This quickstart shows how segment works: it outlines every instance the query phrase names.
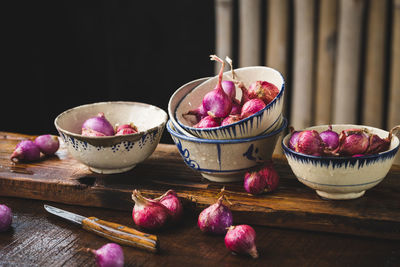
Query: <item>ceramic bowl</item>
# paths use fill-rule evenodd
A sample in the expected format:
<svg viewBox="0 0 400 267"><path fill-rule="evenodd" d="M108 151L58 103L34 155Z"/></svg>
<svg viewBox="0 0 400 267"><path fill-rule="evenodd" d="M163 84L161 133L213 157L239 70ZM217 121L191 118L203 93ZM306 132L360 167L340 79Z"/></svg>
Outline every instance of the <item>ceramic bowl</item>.
<svg viewBox="0 0 400 267"><path fill-rule="evenodd" d="M118 173L128 171L147 158L152 154L158 144L166 124L168 117L165 111L155 106L147 104L135 102L124 102L104 102L84 105L73 108L66 111L57 116L54 123L62 139L65 143L71 156L89 167L93 172L100 173ZM133 122L139 129L139 133L119 136L90 137L81 135L81 127L84 121L91 117L96 116L99 112L103 112L112 125L129 123Z"/></svg>
<svg viewBox="0 0 400 267"><path fill-rule="evenodd" d="M276 70L271 68L260 66L253 66L236 69L237 78L244 83L247 88L253 82L259 80L264 80L273 83L280 91L276 98L262 110L255 114L238 122L229 125L211 128L200 129L193 127L194 123L190 118L191 116L182 116L190 110L197 108L202 102L204 95L208 92L214 89L217 83L217 77L210 78L197 86L190 88L188 86L181 88L172 96L171 101L178 103L174 113L178 125L191 135L201 138L210 139L234 139L247 138L274 131L279 123L280 117L282 112L284 96L284 88L285 82L283 76ZM224 72L224 80L231 80L232 76L231 72ZM241 99L241 90L237 87L237 99ZM186 91L185 95L182 91Z"/></svg>
<svg viewBox="0 0 400 267"><path fill-rule="evenodd" d="M311 156L296 152L287 147L290 139L290 133L282 141L282 146L284 153L293 172L300 182L311 188L316 190L317 194L324 198L333 199L352 199L360 197L369 189L381 182L387 174L394 160L395 155L399 148L399 138L393 135L389 150L378 154L355 157L329 157ZM334 131L339 133L343 130L353 128L366 128L372 133L376 134L382 138L387 137L389 133L386 131L372 127L360 125L339 124L337 125L332 125ZM313 129L319 132L329 129L327 125L305 128L309 130Z"/></svg>
<svg viewBox="0 0 400 267"><path fill-rule="evenodd" d="M178 149L185 163L192 169L200 172L202 176L211 181L218 182L230 182L243 180L244 174L248 169L256 166L261 161L271 159L275 147L278 139L281 133L287 126L287 120L283 119L281 125L274 131L267 134L249 138L224 140L217 140L205 139L194 137L189 137L179 132L169 120L166 127Z"/></svg>

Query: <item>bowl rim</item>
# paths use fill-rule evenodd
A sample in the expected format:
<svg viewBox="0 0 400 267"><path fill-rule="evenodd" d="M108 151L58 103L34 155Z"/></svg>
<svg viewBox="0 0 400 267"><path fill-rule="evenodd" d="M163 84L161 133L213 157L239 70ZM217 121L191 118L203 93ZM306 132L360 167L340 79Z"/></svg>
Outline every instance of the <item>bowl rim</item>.
<svg viewBox="0 0 400 267"><path fill-rule="evenodd" d="M282 123L279 128L275 130L264 135L259 135L257 136L238 139L206 139L195 137L190 137L177 132L171 128L170 124L173 121L169 120L167 121L166 127L168 132L177 138L192 142L199 143L221 144L228 144L241 143L254 141L267 138L281 133L287 126L287 119L283 116Z"/></svg>
<svg viewBox="0 0 400 267"><path fill-rule="evenodd" d="M398 142L397 146L396 146L391 149L375 154L365 155L356 157L348 156L319 156L309 155L294 151L287 146L286 142L291 134L292 133L288 133L287 135L282 138L281 145L285 154L293 154L298 157L311 159L316 160L324 160L339 161L348 160L369 159L373 159L387 155L387 154L396 153L400 146L400 139L395 135L391 136L397 138ZM301 130L315 129L317 127L324 127L324 126L328 127L329 125L336 126L363 127L386 131L386 130L375 127L365 125L353 124L328 124L326 125L318 125L307 127Z"/></svg>
<svg viewBox="0 0 400 267"><path fill-rule="evenodd" d="M105 101L101 102L98 102L85 104L73 107L64 111L55 117L54 124L57 130L61 131L65 134L72 136L76 138L90 140L104 140L119 139L125 137L139 137L149 132L153 131L161 126L165 125L168 120L168 114L162 109L154 105L140 102L128 101ZM90 106L101 105L105 104L130 104L143 106L152 107L160 111L164 118L162 123L143 131L140 131L136 133L124 135L116 136L115 135L111 136L85 136L81 134L74 133L65 129L61 127L58 123L61 117L71 112L76 109L85 107Z"/></svg>
<svg viewBox="0 0 400 267"><path fill-rule="evenodd" d="M202 132L207 132L219 130L223 130L227 128L235 127L236 125L244 123L252 119L261 115L265 111L274 105L275 105L278 100L278 99L282 98L284 92L285 86L285 80L281 72L273 68L264 66L247 66L249 67L244 67L235 69L235 71L240 69L240 70L244 69L253 68L266 68L276 72L281 76L283 82L282 83L281 89L277 96L261 110L254 114L246 118L228 125L215 127L211 128L197 128L185 125L181 123L179 119L176 119L176 120L180 126L191 131ZM210 79L217 77L218 76L213 76L206 80L200 84L192 88L184 97L180 99L174 111L174 116L176 116L176 111L178 107L179 107L181 103L187 96L188 95L199 86L203 85L202 84ZM228 71L224 73L225 76L225 73L230 73L230 71Z"/></svg>

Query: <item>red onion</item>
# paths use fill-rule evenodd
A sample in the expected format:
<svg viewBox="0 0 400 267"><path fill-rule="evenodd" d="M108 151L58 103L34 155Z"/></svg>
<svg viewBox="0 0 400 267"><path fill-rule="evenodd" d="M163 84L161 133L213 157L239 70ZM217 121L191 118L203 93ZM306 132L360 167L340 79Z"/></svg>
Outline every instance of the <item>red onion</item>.
<svg viewBox="0 0 400 267"><path fill-rule="evenodd" d="M250 84L250 85L248 89L248 95L250 99L252 99L257 98L263 100L266 105L270 103L279 93L279 91L277 87L273 84L266 81L257 81Z"/></svg>
<svg viewBox="0 0 400 267"><path fill-rule="evenodd" d="M297 145L298 140L298 136L300 132L301 131L294 131L294 128L292 127L288 127L290 128L291 136L289 141L289 145L288 145L290 149L295 150L295 148Z"/></svg>
<svg viewBox="0 0 400 267"><path fill-rule="evenodd" d="M39 148L33 141L29 140L23 140L16 145L16 147L11 156L10 159L15 162L18 161L27 161L27 162L31 161L35 161L39 159L40 159L40 150Z"/></svg>
<svg viewBox="0 0 400 267"><path fill-rule="evenodd" d="M93 253L95 256L96 262L99 267L120 267L124 266L124 255L121 246L115 243L107 243L100 248L96 250L95 250L88 248L85 251Z"/></svg>
<svg viewBox="0 0 400 267"><path fill-rule="evenodd" d="M133 219L136 225L148 229L154 230L159 229L166 225L169 220L171 219L171 215L169 210L162 204L157 201L149 199L143 197L138 190L134 190L132 195L132 199L136 202L135 203L132 214Z"/></svg>
<svg viewBox="0 0 400 267"><path fill-rule="evenodd" d="M59 148L59 142L58 137L53 135L48 134L46 135L42 135L37 137L34 142L37 145L41 152L47 155L53 155Z"/></svg>
<svg viewBox="0 0 400 267"><path fill-rule="evenodd" d="M231 115L240 115L242 107L240 104L240 102L236 99L235 98L232 102L232 108L230 114Z"/></svg>
<svg viewBox="0 0 400 267"><path fill-rule="evenodd" d="M245 173L244 182L244 187L247 192L251 194L255 195L259 194L263 192L269 192L274 191L278 187L279 181L279 176L274 167L272 161L271 161L257 171L250 171Z"/></svg>
<svg viewBox="0 0 400 267"><path fill-rule="evenodd" d="M105 118L104 113L101 112L95 117L90 118L85 121L82 126L82 135L89 136L113 136L114 134L114 129L110 122Z"/></svg>
<svg viewBox="0 0 400 267"><path fill-rule="evenodd" d="M266 105L265 104L262 100L255 98L256 99L251 99L243 104L241 112L241 119L246 118L258 112L264 108L265 108Z"/></svg>
<svg viewBox="0 0 400 267"><path fill-rule="evenodd" d="M389 133L387 138L381 138L377 135L373 134L370 136L369 142L369 146L366 152L366 154L374 154L382 152L388 150L390 147L393 131L399 128L400 128L400 126L395 126L397 127L392 128Z"/></svg>
<svg viewBox="0 0 400 267"><path fill-rule="evenodd" d="M138 130L136 126L132 123L128 124L124 124L117 127L116 128L115 135L117 136L122 135L133 134L138 132Z"/></svg>
<svg viewBox="0 0 400 267"><path fill-rule="evenodd" d="M297 144L294 151L309 155L317 156L321 156L323 154L324 150L324 144L318 132L314 130L305 130L301 132L300 132L298 136L298 139Z"/></svg>
<svg viewBox="0 0 400 267"><path fill-rule="evenodd" d="M338 147L339 143L339 134L334 131L332 131L332 127L333 126L329 125L328 130L326 130L322 132L319 134L325 145L325 149L329 150L330 151L334 150Z"/></svg>
<svg viewBox="0 0 400 267"><path fill-rule="evenodd" d="M170 189L164 194L158 198L154 199L163 205L170 211L171 219L172 222L177 222L182 218L183 212L183 208L182 204L174 190Z"/></svg>
<svg viewBox="0 0 400 267"><path fill-rule="evenodd" d="M227 248L231 251L235 253L242 254L247 254L254 258L258 258L258 254L255 243L256 236L256 232L251 226L247 225L239 225L235 226L231 226L227 232L225 238L225 244Z"/></svg>
<svg viewBox="0 0 400 267"><path fill-rule="evenodd" d="M214 55L211 55L211 60L215 60L223 64L222 65L220 71L216 88L205 95L203 99L203 106L209 115L213 117L222 118L226 117L230 113L232 106L232 100L225 92L222 87L223 72L225 64L223 60Z"/></svg>
<svg viewBox="0 0 400 267"><path fill-rule="evenodd" d="M236 115L230 115L228 116L222 121L221 126L223 126L231 124L237 122L241 120L240 116Z"/></svg>
<svg viewBox="0 0 400 267"><path fill-rule="evenodd" d="M367 151L369 144L369 136L365 129L348 129L342 131L339 137L339 145L332 153L345 156L351 156L357 154L363 154Z"/></svg>
<svg viewBox="0 0 400 267"><path fill-rule="evenodd" d="M233 219L232 214L229 208L222 203L224 196L221 196L216 203L211 205L205 209L199 214L198 221L198 225L201 231L204 232L214 234L222 234L226 233L228 227L232 226Z"/></svg>
<svg viewBox="0 0 400 267"><path fill-rule="evenodd" d="M8 230L11 225L12 221L12 213L11 209L7 206L3 204L0 204L0 232L4 232Z"/></svg>
<svg viewBox="0 0 400 267"><path fill-rule="evenodd" d="M236 95L236 88L234 82L230 81L223 81L222 80L221 85L225 93L233 100L235 99Z"/></svg>
<svg viewBox="0 0 400 267"><path fill-rule="evenodd" d="M211 116L207 116L202 119L196 124L192 127L199 128L211 128L220 126L220 120Z"/></svg>

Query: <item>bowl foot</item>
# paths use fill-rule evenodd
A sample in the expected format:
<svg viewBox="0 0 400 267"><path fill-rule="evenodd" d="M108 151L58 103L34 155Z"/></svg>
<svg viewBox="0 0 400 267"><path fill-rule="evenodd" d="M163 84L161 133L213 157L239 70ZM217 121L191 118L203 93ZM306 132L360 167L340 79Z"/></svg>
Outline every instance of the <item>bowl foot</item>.
<svg viewBox="0 0 400 267"><path fill-rule="evenodd" d="M202 176L208 180L214 182L224 183L225 182L235 182L242 181L244 178L244 174L239 174L221 175L215 174L201 173Z"/></svg>
<svg viewBox="0 0 400 267"><path fill-rule="evenodd" d="M129 167L113 169L103 169L91 167L89 167L90 170L96 173L105 174L113 174L126 172L132 169L137 165L135 164L136 165L129 166Z"/></svg>
<svg viewBox="0 0 400 267"><path fill-rule="evenodd" d="M338 193L326 192L318 190L316 190L317 194L322 197L328 199L342 200L351 199L355 199L360 197L364 195L365 191L364 189L364 191L353 193L355 192L349 193Z"/></svg>

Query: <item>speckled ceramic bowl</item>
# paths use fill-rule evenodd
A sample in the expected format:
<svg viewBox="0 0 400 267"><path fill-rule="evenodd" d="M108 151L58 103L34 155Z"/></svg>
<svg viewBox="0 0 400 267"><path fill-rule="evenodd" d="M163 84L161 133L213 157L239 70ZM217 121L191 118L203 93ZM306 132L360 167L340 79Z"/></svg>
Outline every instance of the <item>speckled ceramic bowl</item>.
<svg viewBox="0 0 400 267"><path fill-rule="evenodd" d="M148 104L133 102L105 102L83 105L68 110L60 114L55 120L55 125L63 141L65 142L72 157L86 165L94 172L101 173L118 173L128 171L147 158L152 154L159 142L168 118L166 112L159 108ZM103 112L112 125L129 123L133 122L138 128L139 132L134 134L118 136L90 137L81 135L81 127L84 121L89 118L97 115L99 112Z"/></svg>
<svg viewBox="0 0 400 267"><path fill-rule="evenodd" d="M333 199L352 199L360 197L364 194L366 190L373 187L382 181L389 171L399 147L399 138L393 135L390 148L389 150L378 154L358 157L326 157L312 156L298 153L288 148L288 143L290 139L290 133L282 140L282 146L284 153L293 172L300 182L311 188L316 190L317 194L324 198ZM339 133L343 130L353 128L365 128L383 138L388 136L388 132L377 128L360 125L339 124L341 125L333 125L333 130ZM313 129L319 132L329 129L327 125L306 128L307 130Z"/></svg>
<svg viewBox="0 0 400 267"><path fill-rule="evenodd" d="M181 133L173 127L170 120L166 126L182 157L185 163L192 169L200 172L202 176L209 180L217 182L230 182L243 180L245 172L250 168L254 167L260 162L271 158L278 139L281 133L287 127L287 120L283 119L280 126L274 131L267 134L249 138L224 140L213 140L194 137L189 137Z"/></svg>
<svg viewBox="0 0 400 267"><path fill-rule="evenodd" d="M194 123L189 116L182 116L190 110L197 108L201 103L203 98L206 93L214 89L217 83L217 77L213 77L196 86L186 86L182 87L171 97L170 102L177 103L174 115L179 126L177 126L192 135L200 138L211 139L234 139L247 138L274 131L280 122L284 99L284 88L285 82L283 76L276 70L271 68L260 66L254 66L235 69L237 76L247 87L253 82L259 80L264 80L273 83L280 91L276 98L262 110L255 114L238 122L229 125L211 128L201 129L193 127ZM231 72L224 72L224 80L231 80L232 76ZM241 90L237 87L237 99L241 99Z"/></svg>

